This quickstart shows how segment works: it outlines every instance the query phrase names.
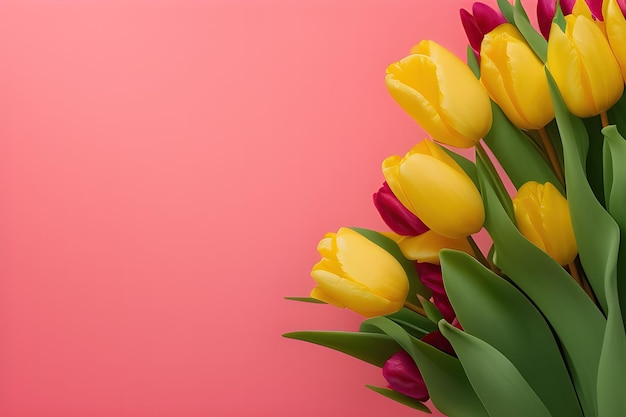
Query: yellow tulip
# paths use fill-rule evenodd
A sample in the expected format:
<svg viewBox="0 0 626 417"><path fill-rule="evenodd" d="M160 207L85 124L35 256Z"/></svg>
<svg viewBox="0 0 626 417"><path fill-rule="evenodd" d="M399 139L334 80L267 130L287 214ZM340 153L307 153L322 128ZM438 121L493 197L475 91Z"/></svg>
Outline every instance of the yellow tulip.
<svg viewBox="0 0 626 417"><path fill-rule="evenodd" d="M591 117L607 111L622 95L624 84L619 66L601 29L588 17L584 15L569 15L565 17L566 23L566 29L564 33L556 23L552 24L548 45L547 58L547 65L556 82L566 104L571 113L579 117Z"/></svg>
<svg viewBox="0 0 626 417"><path fill-rule="evenodd" d="M439 253L442 249L452 249L465 252L474 256L473 250L466 238L449 238L439 235L431 230L424 233L418 236L398 236L394 239L404 255L407 259L434 264L440 264Z"/></svg>
<svg viewBox="0 0 626 417"><path fill-rule="evenodd" d="M561 193L549 182L542 185L536 182L532 181L524 184L519 190L513 201L515 216L520 232L530 241L545 252L561 265L566 265L574 261L578 252L570 215L568 203Z"/></svg>
<svg viewBox="0 0 626 417"><path fill-rule="evenodd" d="M543 63L535 54L515 26L507 23L499 26L484 36L481 46L481 81L491 97L500 107L512 123L523 129L541 129L554 118L554 111L551 100Z"/></svg>
<svg viewBox="0 0 626 417"><path fill-rule="evenodd" d="M481 230L485 215L482 199L476 186L461 168L440 146L429 140L423 140L403 157L393 156L386 159L383 163L383 174L394 195L430 229L439 235L450 238L462 238Z"/></svg>
<svg viewBox="0 0 626 417"><path fill-rule="evenodd" d="M606 33L613 53L620 66L623 80L626 80L626 19L616 0L606 0L603 4L604 9L603 11Z"/></svg>
<svg viewBox="0 0 626 417"><path fill-rule="evenodd" d="M403 268L396 258L358 232L348 228L340 228L337 233L327 233L319 243L318 250L323 258L313 267L311 275L319 286L311 290L311 297L341 307L346 307L366 317L372 317L394 313L403 307L409 290L408 278Z"/></svg>
<svg viewBox="0 0 626 417"><path fill-rule="evenodd" d="M489 131L492 121L491 106L488 94L466 64L446 49L432 41L422 41L411 50L411 54L388 67L385 81L390 94L400 105L434 140L449 145L462 148L472 147Z"/></svg>

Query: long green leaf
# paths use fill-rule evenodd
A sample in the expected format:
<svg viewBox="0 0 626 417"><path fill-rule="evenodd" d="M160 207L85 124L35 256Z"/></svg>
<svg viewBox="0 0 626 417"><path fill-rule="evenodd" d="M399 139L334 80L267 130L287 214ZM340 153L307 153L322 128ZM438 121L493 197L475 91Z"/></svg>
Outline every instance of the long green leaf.
<svg viewBox="0 0 626 417"><path fill-rule="evenodd" d="M513 6L507 1L509 0L497 0L497 3L501 11L509 23L514 24L514 13Z"/></svg>
<svg viewBox="0 0 626 417"><path fill-rule="evenodd" d="M384 317L377 317L367 320L371 326L375 326L397 342L414 360L423 376L433 403L440 411L449 417L488 417L487 413L470 384L458 359L443 352L407 334L401 327Z"/></svg>
<svg viewBox="0 0 626 417"><path fill-rule="evenodd" d="M492 272L466 253L448 250L443 250L440 255L445 287L448 295L461 324L466 332L484 341L499 351L512 363L549 410L553 417L582 417L582 413L566 367L551 329L539 311L519 290L502 278Z"/></svg>
<svg viewBox="0 0 626 417"><path fill-rule="evenodd" d="M626 228L626 213L624 209L626 202L626 168L624 164L626 156L626 142L614 126L609 126L601 130L605 137L605 159L610 170L604 178L611 181L605 188L608 192L606 196L608 209L620 227L620 239L617 269L621 278L618 282L618 276L614 269L607 275L605 284L608 309L607 324L599 367L598 380L598 408L600 416L626 415L626 397L621 389L623 379L626 374L626 335L624 329L623 311L624 293L624 274L626 270L626 237L624 232Z"/></svg>
<svg viewBox="0 0 626 417"><path fill-rule="evenodd" d="M616 263L619 238L619 227L598 201L587 180L585 171L586 149L588 149L588 140L585 128L581 120L571 115L567 109L556 84L550 73L546 70L547 76L558 127L562 138L565 162L565 174L567 186L567 194L574 231L579 250L579 254L582 265L597 298L604 311L607 312L607 305L605 285L606 278Z"/></svg>
<svg viewBox="0 0 626 417"><path fill-rule="evenodd" d="M501 353L491 345L467 333L463 332L443 320L440 323L440 330L451 343L461 362L473 387L487 410L491 416L524 417L554 417L512 363Z"/></svg>
<svg viewBox="0 0 626 417"><path fill-rule="evenodd" d="M417 296L418 294L428 299L432 294L430 290L423 285L417 274L414 262L405 258L397 244L391 239L375 231L362 228L352 227L349 229L351 229L362 235L394 256L401 265L405 271L409 280L409 293L407 299L411 303L419 305L420 302Z"/></svg>
<svg viewBox="0 0 626 417"><path fill-rule="evenodd" d="M497 265L533 302L547 319L555 331L562 345L573 380L586 417L595 416L597 371L606 320L593 302L564 269L551 258L520 234L508 217L496 197L488 177L481 164L477 165L486 211L485 227L493 239L496 252L495 260Z"/></svg>
<svg viewBox="0 0 626 417"><path fill-rule="evenodd" d="M547 161L541 154L529 138L508 120L500 108L492 101L492 109L493 119L491 131L485 136L484 141L498 160L516 188L520 188L525 183L532 180L541 183L550 182L562 192L564 191L557 177Z"/></svg>
<svg viewBox="0 0 626 417"><path fill-rule="evenodd" d="M513 13L515 24L531 48L544 64L547 60L547 42L539 32L532 26L520 0L516 0Z"/></svg>
<svg viewBox="0 0 626 417"><path fill-rule="evenodd" d="M384 334L376 333L352 332L326 331L300 331L283 334L283 337L304 341L330 348L347 354L379 367L382 367L387 360L394 354L400 350L400 346L395 341Z"/></svg>
<svg viewBox="0 0 626 417"><path fill-rule="evenodd" d="M404 405L420 411L432 414L429 408L417 399L412 398L390 389L368 385L366 387L386 397Z"/></svg>

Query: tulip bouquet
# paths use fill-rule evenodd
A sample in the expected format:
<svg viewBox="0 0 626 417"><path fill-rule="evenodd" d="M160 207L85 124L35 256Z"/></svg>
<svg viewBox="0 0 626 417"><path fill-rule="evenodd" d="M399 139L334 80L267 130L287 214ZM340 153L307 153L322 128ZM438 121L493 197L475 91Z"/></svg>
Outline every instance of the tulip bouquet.
<svg viewBox="0 0 626 417"><path fill-rule="evenodd" d="M497 0L498 9L476 2L471 12L461 9L461 20L469 40L467 64L433 41L422 41L405 57L388 67L385 82L392 97L430 136L401 156L391 156L382 162L383 185L374 195L374 204L391 231L375 231L352 227L325 235L317 247L322 258L311 270L317 285L306 300L352 309L366 318L356 332L318 331L292 332L284 336L330 347L380 367L388 387L369 387L382 395L427 413L426 400L450 417L613 417L626 416L626 139L626 97L623 92L626 75L626 4L619 0L539 0L537 8L538 30L532 25L521 3ZM479 247L472 237L485 228L489 242ZM456 152L455 148L473 148L475 157L469 160Z"/></svg>

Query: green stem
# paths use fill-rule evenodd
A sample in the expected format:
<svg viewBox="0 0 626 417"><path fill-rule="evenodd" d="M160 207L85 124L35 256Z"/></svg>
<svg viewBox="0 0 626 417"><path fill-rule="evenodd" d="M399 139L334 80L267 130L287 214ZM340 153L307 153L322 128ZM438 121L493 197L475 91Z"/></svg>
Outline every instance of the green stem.
<svg viewBox="0 0 626 417"><path fill-rule="evenodd" d="M481 143L479 142L476 146L477 158L479 158L484 165L495 187L495 191L497 196L505 211L514 224L516 224L513 206L511 199L496 169Z"/></svg>
<svg viewBox="0 0 626 417"><path fill-rule="evenodd" d="M484 255L474 240L472 236L467 236L467 240L473 251L477 260L487 268L491 270L493 270L491 263L488 260Z"/></svg>

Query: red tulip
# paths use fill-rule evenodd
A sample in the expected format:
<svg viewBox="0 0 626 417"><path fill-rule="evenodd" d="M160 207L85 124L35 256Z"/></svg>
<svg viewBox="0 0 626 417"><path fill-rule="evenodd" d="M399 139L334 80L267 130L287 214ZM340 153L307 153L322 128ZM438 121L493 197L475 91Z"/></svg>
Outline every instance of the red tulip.
<svg viewBox="0 0 626 417"><path fill-rule="evenodd" d="M403 205L392 192L387 182L384 182L381 188L373 196L374 204L383 220L391 230L400 235L407 236L418 236L430 230L420 219Z"/></svg>
<svg viewBox="0 0 626 417"><path fill-rule="evenodd" d="M415 398L421 401L425 401L429 399L429 394L423 378L417 366L409 354L403 350L398 352L388 359L382 368L383 376L387 381L390 388L409 397Z"/></svg>
<svg viewBox="0 0 626 417"><path fill-rule="evenodd" d="M473 4L471 13L464 9L460 9L460 13L461 21L465 31L471 47L478 58L480 54L481 43L484 35L490 32L501 24L508 22L500 11L494 9L483 3L477 2Z"/></svg>
<svg viewBox="0 0 626 417"><path fill-rule="evenodd" d="M433 303L447 321L452 322L456 315L445 291L443 283L441 268L440 266L428 263L416 263L416 268L421 281L425 286L431 290L432 294Z"/></svg>

